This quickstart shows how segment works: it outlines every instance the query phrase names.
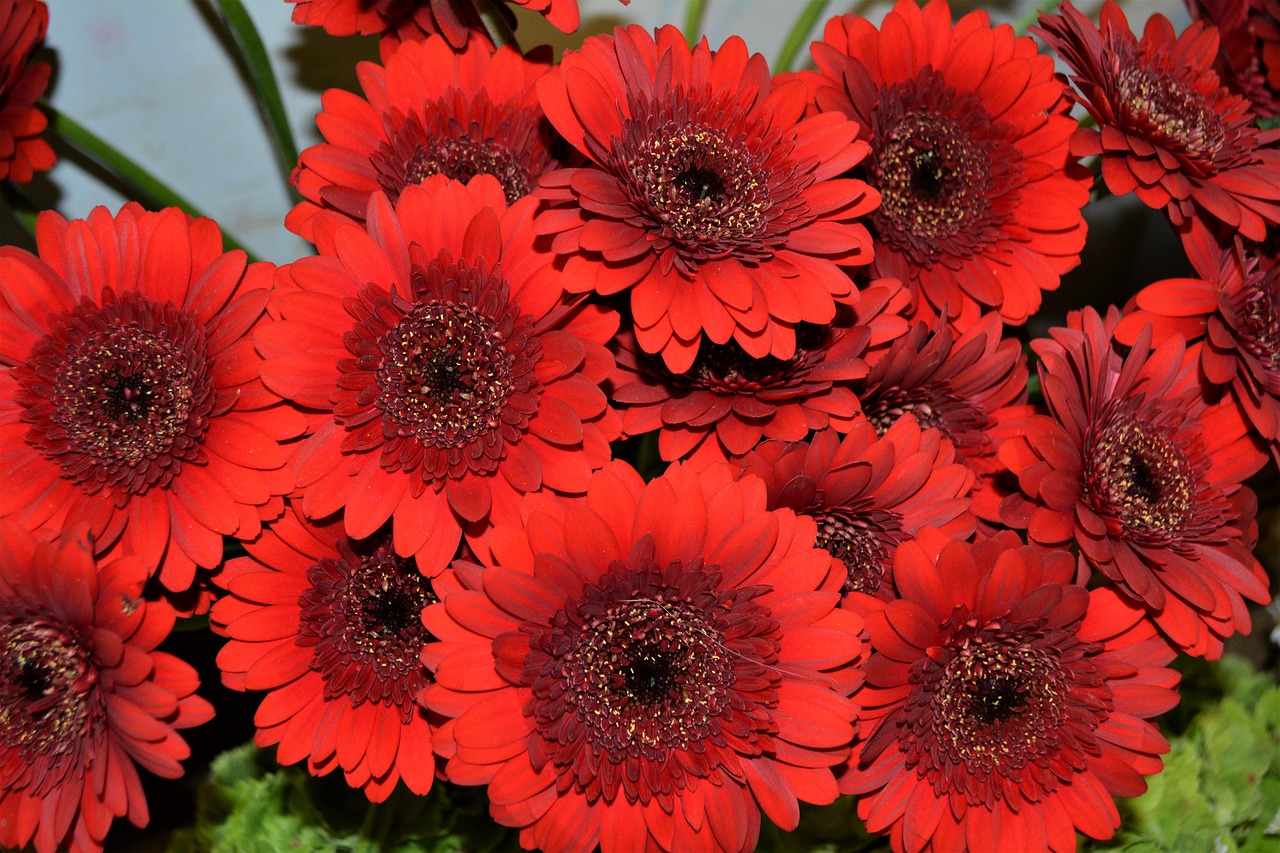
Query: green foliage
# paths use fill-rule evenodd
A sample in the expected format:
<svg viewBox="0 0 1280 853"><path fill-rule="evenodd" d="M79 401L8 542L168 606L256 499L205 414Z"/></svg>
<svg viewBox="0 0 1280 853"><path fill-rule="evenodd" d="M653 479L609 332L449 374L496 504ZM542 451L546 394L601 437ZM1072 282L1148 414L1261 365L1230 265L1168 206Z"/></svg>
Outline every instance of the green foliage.
<svg viewBox="0 0 1280 853"><path fill-rule="evenodd" d="M1280 853L1280 687L1270 675L1256 673L1246 660L1226 657L1215 665L1196 664L1188 672L1183 704L1199 711L1189 718L1181 734L1170 734L1171 748L1163 772L1148 779L1148 791L1140 797L1121 803L1122 827L1115 840L1105 845L1090 845L1091 849L1123 850L1132 853L1175 853L1187 850L1260 853ZM1222 700L1211 701L1215 687Z"/></svg>
<svg viewBox="0 0 1280 853"><path fill-rule="evenodd" d="M211 765L211 777L199 793L196 825L175 834L168 845L169 853L275 853L292 850L319 853L479 853L516 848L511 832L495 825L488 817L483 788L463 789L437 783L426 797L415 796L400 785L385 803L371 805L345 785L340 772L315 780L302 767L277 767L273 753L248 744L221 754Z"/></svg>

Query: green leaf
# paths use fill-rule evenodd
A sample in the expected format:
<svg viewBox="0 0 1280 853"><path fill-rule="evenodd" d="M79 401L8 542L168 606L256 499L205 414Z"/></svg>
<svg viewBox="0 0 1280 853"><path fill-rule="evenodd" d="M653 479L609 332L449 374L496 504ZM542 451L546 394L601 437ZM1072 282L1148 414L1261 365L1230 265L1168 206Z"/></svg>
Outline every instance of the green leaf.
<svg viewBox="0 0 1280 853"><path fill-rule="evenodd" d="M286 186L292 190L290 175L298 160L298 153L273 69L261 37L241 0L217 0L217 6L223 22L237 49L240 60L253 85L255 97L272 133L277 155Z"/></svg>

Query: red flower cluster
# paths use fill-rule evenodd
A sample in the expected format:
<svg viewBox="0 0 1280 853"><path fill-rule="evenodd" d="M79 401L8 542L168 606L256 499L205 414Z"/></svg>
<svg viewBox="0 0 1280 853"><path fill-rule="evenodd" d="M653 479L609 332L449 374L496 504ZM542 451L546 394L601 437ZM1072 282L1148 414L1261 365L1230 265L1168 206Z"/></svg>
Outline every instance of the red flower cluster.
<svg viewBox="0 0 1280 853"><path fill-rule="evenodd" d="M157 648L180 615L207 608L224 685L261 694L253 740L315 776L337 773L373 803L452 785L484 786L493 819L544 851L752 851L764 822L794 830L802 807L857 795L859 816L898 851L1074 850L1078 834L1109 839L1121 820L1113 798L1140 795L1168 747L1153 719L1176 705L1175 654L1216 658L1272 593L1256 556L1256 498L1244 481L1280 455L1280 134L1256 124L1273 59L1273 0L1197 6L1227 30L1200 21L1180 35L1157 14L1139 39L1112 2L1096 27L1067 2L1034 31L1074 72L1075 93L1034 40L973 11L954 22L946 0L899 1L878 27L852 13L828 21L812 72L776 74L736 36L715 49L668 26L590 36L560 59L496 44L462 0L293 0L293 19L339 33L380 34L381 62L357 67L363 95L329 90L316 123L324 141L303 153L291 179L302 198L285 221L316 253L277 267L225 249L218 226L175 209L40 215L34 252L0 249L0 844L99 852L114 817L147 822L137 767L174 778L187 751L177 731L210 718L191 667ZM1197 275L1148 284L1121 309L1073 311L1064 327L1028 322L1081 256L1092 173L1077 158L1090 157L1108 188L1166 213ZM0 157L15 180L44 164L30 103L48 72L26 62L45 25L44 5L0 0L6 105L0 105ZM578 25L575 0L515 0L567 30ZM1097 124L1083 129L1069 111L1078 100Z"/></svg>

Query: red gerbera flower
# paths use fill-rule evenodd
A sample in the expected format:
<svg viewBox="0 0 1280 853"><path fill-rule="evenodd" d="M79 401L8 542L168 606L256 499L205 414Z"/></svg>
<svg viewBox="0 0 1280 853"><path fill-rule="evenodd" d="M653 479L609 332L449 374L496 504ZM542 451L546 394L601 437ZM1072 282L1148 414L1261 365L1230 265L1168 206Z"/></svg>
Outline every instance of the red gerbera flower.
<svg viewBox="0 0 1280 853"><path fill-rule="evenodd" d="M1237 631L1249 631L1250 618L1242 597L1262 603L1269 601L1267 577L1251 551L1256 539L1254 493L1239 485L1266 460L1254 448L1238 410L1228 402L1209 406L1197 378L1194 352L1188 353L1180 335L1152 350L1149 326L1140 334L1126 358L1116 352L1112 339L1119 312L1111 311L1105 321L1091 309L1068 316L1069 328L1051 330L1052 337L1032 342L1040 358L1040 383L1050 414L1030 416L1020 433L1003 442L998 455L1016 477L1022 493L1007 496L1000 515L1009 526L1025 528L1031 541L1056 549L1076 543L1084 557L1128 596L1147 608L1155 622L1177 647L1193 655L1215 658L1221 654L1223 639Z"/></svg>
<svg viewBox="0 0 1280 853"><path fill-rule="evenodd" d="M863 415L883 435L902 414L911 413L922 428L938 429L956 448L958 456L980 477L973 498L973 510L981 519L998 520L998 503L1002 494L994 476L1003 470L994 454L1001 441L1014 431L1031 410L1026 406L1028 369L1022 348L1016 340L1001 338L1002 325L997 315L989 313L959 338L946 325L932 332L924 323L918 323L874 362L866 377L851 384L859 399Z"/></svg>
<svg viewBox="0 0 1280 853"><path fill-rule="evenodd" d="M29 60L44 39L49 17L46 5L38 0L0 0L0 177L19 184L30 181L35 171L47 171L55 165L56 156L49 143L40 136L47 126L47 118L35 105L46 89L52 71L48 63Z"/></svg>
<svg viewBox="0 0 1280 853"><path fill-rule="evenodd" d="M149 814L137 766L164 778L178 778L189 749L177 731L206 722L213 716L213 706L194 694L198 686L196 671L179 659L154 649L174 627L173 610L148 606L141 598L149 567L137 557L123 557L97 564L83 524L54 542L42 541L9 521L0 521L0 738L0 847L18 850L31 843L39 853L100 851L113 819L126 816L135 826L146 826Z"/></svg>
<svg viewBox="0 0 1280 853"><path fill-rule="evenodd" d="M435 775L431 725L416 704L416 696L431 680L419 657L429 637L421 622L422 608L438 600L430 584L412 561L396 556L387 535L352 542L343 535L341 517L311 524L292 508L255 542L245 544L250 556L230 560L216 580L229 594L219 599L209 614L214 629L230 640L217 656L224 683L235 689L268 690L255 717L255 744L278 745L277 760L286 765L305 759L312 775L323 775L341 766L347 782L376 802L386 799L401 778L413 793L426 794Z"/></svg>
<svg viewBox="0 0 1280 853"><path fill-rule="evenodd" d="M264 314L274 268L269 263L246 264L244 251L223 252L221 233L210 219L193 220L175 207L154 214L130 202L114 218L104 207L70 223L52 211L40 215L37 227L38 257L17 248L0 248L0 363L10 368L0 373L0 478L10 486L0 494L0 516L12 518L28 529L61 529L86 520L99 555L113 548L140 556L171 592L190 588L196 567L213 568L222 561L224 535L248 540L259 533L262 520L278 516L293 479L279 441L301 431L302 420L261 385L251 333Z"/></svg>
<svg viewBox="0 0 1280 853"><path fill-rule="evenodd" d="M472 34L487 42L487 32L472 0L288 0L295 4L292 19L297 24L321 26L333 36L386 34L397 41L411 41L436 33L442 35L455 50L463 50ZM560 31L570 33L578 29L580 18L577 0L511 0L514 4L541 14ZM496 3L499 13L510 15L507 9Z"/></svg>
<svg viewBox="0 0 1280 853"><path fill-rule="evenodd" d="M315 119L327 142L304 151L291 179L304 199L285 217L286 228L314 241L311 220L320 209L336 210L361 223L364 219L370 193L381 190L394 202L404 188L437 173L466 182L476 174L489 174L500 180L509 203L530 192L540 175L556 165L550 155L551 131L538 106L533 85L550 63L526 58L511 46L494 50L484 42L472 41L458 54L441 38L432 36L421 42L405 43L388 58L385 69L373 63L360 63L356 70L367 100L342 90L328 90L321 101L325 109Z"/></svg>
<svg viewBox="0 0 1280 853"><path fill-rule="evenodd" d="M1140 41L1133 35L1122 9L1110 0L1102 6L1100 30L1067 1L1060 6L1060 14L1042 15L1036 31L1075 73L1074 81L1097 128L1081 128L1071 142L1074 155L1101 157L1103 178L1113 195L1133 193L1148 207L1163 209L1175 226L1193 228L1219 220L1254 241L1264 240L1266 228L1280 222L1280 131L1258 131L1248 100L1224 90L1213 67L1218 45L1216 30L1196 21L1178 37L1164 15L1151 15Z"/></svg>
<svg viewBox="0 0 1280 853"><path fill-rule="evenodd" d="M859 814L872 832L889 832L894 851L1013 850L1075 852L1077 830L1096 839L1111 838L1120 820L1113 797L1136 797L1146 789L1143 777L1160 771L1168 744L1149 720L1177 704L1177 673L1164 667L1175 654L1136 608L1107 589L1089 591L1073 582L1075 560L1066 552L1044 552L1007 533L972 545L948 541L940 549L915 540L901 545L894 570L901 599L887 603L855 596L864 609L873 653L866 666L867 682L856 696L863 706L859 743L840 782L841 792L859 795Z"/></svg>
<svg viewBox="0 0 1280 853"><path fill-rule="evenodd" d="M1080 210L1088 200L1091 176L1069 155L1068 144L1077 123L1068 115L1071 101L1048 56L1041 56L1033 39L1016 36L1009 25L992 28L986 11L973 11L953 26L946 0L933 0L922 9L912 0L900 0L878 29L853 13L832 19L811 52L822 77L813 84L816 107L855 119L872 152L859 170L883 197L870 222L876 240L873 274L900 278L916 296L916 316L933 323L938 317L966 330L986 308L995 308L1007 323L1022 324L1039 309L1042 291L1057 289L1061 275L1077 265L1087 229Z"/></svg>
<svg viewBox="0 0 1280 853"><path fill-rule="evenodd" d="M1181 335L1190 343L1204 341L1194 349L1199 353L1202 376L1211 385L1229 389L1231 398L1247 418L1251 427L1270 448L1273 457L1280 462L1280 259L1261 245L1249 244L1237 238L1227 249L1207 240L1190 240L1186 246L1193 267L1202 278L1182 278L1156 282L1144 288L1133 298L1130 309L1116 327L1116 340L1132 346L1145 325L1151 324L1155 347L1174 335Z"/></svg>
<svg viewBox="0 0 1280 853"><path fill-rule="evenodd" d="M762 483L721 463L696 471L677 465L646 485L632 469L618 463L595 474L585 500L559 501L531 495L526 521L509 528L501 558L484 568L460 561L447 573L461 588L424 612L424 623L442 641L428 646L424 658L437 674L424 696L426 706L448 716L456 749L447 766L451 781L487 785L491 814L499 823L521 828L521 846L558 851L687 850L747 851L756 845L761 809L783 829L797 826L799 801L829 804L837 795L832 768L847 756L856 709L847 696L859 681L860 619L837 607L842 576L827 553L813 547L815 524L786 510L767 511Z"/></svg>
<svg viewBox="0 0 1280 853"><path fill-rule="evenodd" d="M591 38L539 81L538 93L549 120L594 165L545 175L539 194L554 206L538 218L538 232L555 236L553 251L562 256L567 289L608 294L630 289L637 339L644 352L660 353L670 371L682 373L694 363L704 333L713 344L737 343L750 357L788 359L796 353L795 328L801 322L824 324L834 320L836 301L856 301L856 291L842 267L870 262L870 237L859 219L878 204L878 195L859 180L840 177L867 155L856 125L835 114L802 119L805 89L798 81L774 86L762 56L748 56L744 41L733 36L716 52L703 40L692 50L676 27L663 27L653 35L636 26Z"/></svg>
<svg viewBox="0 0 1280 853"><path fill-rule="evenodd" d="M814 430L831 427L845 433L859 416L858 399L846 384L867 374L863 355L870 346L883 347L907 330L900 311L907 297L896 282L883 281L863 291L855 310L842 305L835 322L826 326L802 324L797 328L797 350L790 359L752 358L733 341L722 344L704 343L688 372L675 374L656 358L643 354L630 333L619 336L612 401L630 405L623 413L623 431L632 436L659 429L659 451L662 459L724 460L742 456L764 438L798 442Z"/></svg>
<svg viewBox="0 0 1280 853"><path fill-rule="evenodd" d="M1220 40L1216 68L1224 84L1249 100L1256 115L1265 118L1280 117L1280 0L1184 0L1184 4L1194 18L1205 21L1218 29Z"/></svg>
<svg viewBox="0 0 1280 853"><path fill-rule="evenodd" d="M619 423L599 387L614 368L605 344L617 330L617 315L591 306L563 307L560 284L545 256L535 251L530 219L536 201L530 196L508 207L501 185L491 176L477 176L468 186L437 175L422 185L405 188L394 208L381 193L373 197L366 230L333 213L316 216L315 235L320 255L283 267L273 304L280 321L265 325L256 338L265 358L263 381L297 404L316 411L312 431L294 461L306 516L318 520L345 508L345 530L352 539L367 538L392 518L396 553L416 556L423 572L436 574L453 558L464 530L478 548L493 511L512 506L518 495L545 487L568 494L585 490L591 470L610 459L609 441L618 436Z"/></svg>
<svg viewBox="0 0 1280 853"><path fill-rule="evenodd" d="M818 526L816 544L842 563L846 572L843 592L857 591L887 599L895 597L891 565L898 545L926 526L941 529L950 537L963 540L973 533L975 526L967 496L974 479L968 468L956 460L953 446L935 429L920 429L912 415L897 419L881 437L868 421L857 422L842 439L832 430L819 431L810 443L766 442L743 459L744 471L761 477L767 485L769 509L783 507L814 518Z"/></svg>

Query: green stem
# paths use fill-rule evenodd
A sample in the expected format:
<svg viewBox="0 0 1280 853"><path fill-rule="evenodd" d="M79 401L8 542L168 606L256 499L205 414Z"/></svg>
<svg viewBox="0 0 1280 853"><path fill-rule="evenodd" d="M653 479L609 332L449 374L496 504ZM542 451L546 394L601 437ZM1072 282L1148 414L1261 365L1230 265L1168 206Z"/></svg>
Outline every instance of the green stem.
<svg viewBox="0 0 1280 853"><path fill-rule="evenodd" d="M475 7L495 47L501 47L509 44L519 49L514 31L508 24L494 0L474 0Z"/></svg>
<svg viewBox="0 0 1280 853"><path fill-rule="evenodd" d="M701 25L705 8L705 0L688 0L687 4L683 30L690 47L695 46L701 37Z"/></svg>
<svg viewBox="0 0 1280 853"><path fill-rule="evenodd" d="M8 181L0 182L0 190L3 194L4 200L12 213L16 222L34 239L39 210Z"/></svg>
<svg viewBox="0 0 1280 853"><path fill-rule="evenodd" d="M266 49L252 20L241 0L216 0L222 20L238 51L240 59L252 83L257 101L273 135L278 159L287 187L291 188L290 175L298 160L298 152L285 111L283 101Z"/></svg>
<svg viewBox="0 0 1280 853"><path fill-rule="evenodd" d="M1057 9L1062 0L1045 0L1033 10L1027 13L1016 21L1014 23L1015 34L1020 36L1025 34L1029 27L1037 23L1041 14L1053 12Z"/></svg>
<svg viewBox="0 0 1280 853"><path fill-rule="evenodd" d="M792 25L777 59L772 68L773 73L790 71L796 55L806 40L810 31L819 18L823 15L830 0L810 0Z"/></svg>
<svg viewBox="0 0 1280 853"><path fill-rule="evenodd" d="M42 101L39 106L49 119L49 133L120 181L130 191L130 195L145 206L158 208L177 207L195 218L206 217L200 210L113 146L47 103ZM239 241L223 230L223 239L225 248L245 250L251 261L256 259Z"/></svg>

